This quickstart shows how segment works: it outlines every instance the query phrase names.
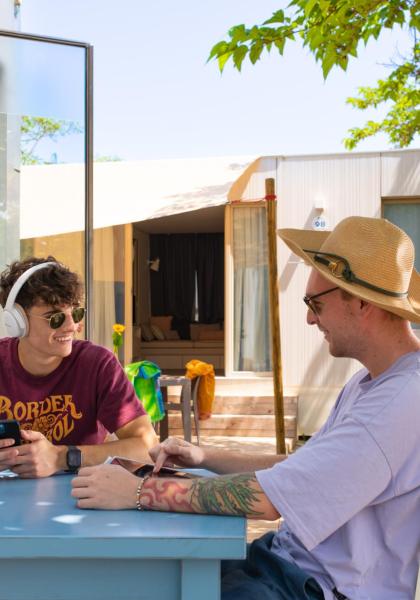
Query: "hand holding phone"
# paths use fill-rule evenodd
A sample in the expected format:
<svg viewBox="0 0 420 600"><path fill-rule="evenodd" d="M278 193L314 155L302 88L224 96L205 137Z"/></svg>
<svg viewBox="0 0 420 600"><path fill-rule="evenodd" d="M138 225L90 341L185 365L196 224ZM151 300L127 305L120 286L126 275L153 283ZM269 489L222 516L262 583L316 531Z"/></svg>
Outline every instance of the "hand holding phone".
<svg viewBox="0 0 420 600"><path fill-rule="evenodd" d="M0 420L0 439L14 439L14 445L21 445L21 440L19 424L17 420Z"/></svg>

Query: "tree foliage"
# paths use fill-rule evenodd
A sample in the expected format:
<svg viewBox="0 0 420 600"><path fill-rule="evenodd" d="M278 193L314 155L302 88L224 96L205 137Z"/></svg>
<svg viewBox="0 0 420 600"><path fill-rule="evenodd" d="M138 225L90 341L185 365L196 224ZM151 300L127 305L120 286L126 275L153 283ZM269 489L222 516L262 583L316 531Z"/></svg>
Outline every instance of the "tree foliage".
<svg viewBox="0 0 420 600"><path fill-rule="evenodd" d="M96 154L94 158L94 162L118 162L122 160L119 156L115 155L102 155Z"/></svg>
<svg viewBox="0 0 420 600"><path fill-rule="evenodd" d="M23 165L46 164L50 162L34 154L35 150L40 141L46 138L56 142L61 137L76 133L80 133L83 131L78 124L50 118L38 117L22 116L21 127L21 161Z"/></svg>
<svg viewBox="0 0 420 600"><path fill-rule="evenodd" d="M287 44L300 39L321 65L324 79L334 66L346 71L351 57L357 58L360 44L366 45L371 38L377 40L383 30L388 29L408 27L413 33L413 46L410 55L401 59L400 64L392 64L392 71L387 79L378 81L376 86L359 88L359 97L349 98L348 103L361 110L385 104L388 112L381 122L368 121L363 128L351 129L344 145L351 150L362 140L381 131L387 133L391 142L396 146L403 147L408 145L420 130L420 92L419 88L420 70L420 46L416 38L420 23L420 0L292 0L286 9L277 11L260 26L246 27L242 24L234 26L228 31L228 40L219 41L211 50L209 60L216 59L222 72L229 60L239 72L246 57L253 65L259 60L264 52L270 52L273 48L282 56Z"/></svg>

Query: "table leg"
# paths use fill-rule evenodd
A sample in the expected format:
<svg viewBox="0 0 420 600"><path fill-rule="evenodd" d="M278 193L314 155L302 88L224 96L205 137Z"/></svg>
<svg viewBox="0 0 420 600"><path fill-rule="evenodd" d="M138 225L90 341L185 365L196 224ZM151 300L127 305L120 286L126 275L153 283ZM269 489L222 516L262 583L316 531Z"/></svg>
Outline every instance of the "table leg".
<svg viewBox="0 0 420 600"><path fill-rule="evenodd" d="M168 438L168 410L167 406L168 402L168 391L167 387L161 387L162 397L165 409L165 415L163 419L159 423L159 438L161 442Z"/></svg>
<svg viewBox="0 0 420 600"><path fill-rule="evenodd" d="M184 382L182 386L180 402L181 402L181 410L183 426L184 435L184 439L190 443L192 434L191 429L191 380L189 379Z"/></svg>
<svg viewBox="0 0 420 600"><path fill-rule="evenodd" d="M197 600L198 597L201 600L220 600L220 560L201 560L187 559L182 561L181 592L181 600Z"/></svg>

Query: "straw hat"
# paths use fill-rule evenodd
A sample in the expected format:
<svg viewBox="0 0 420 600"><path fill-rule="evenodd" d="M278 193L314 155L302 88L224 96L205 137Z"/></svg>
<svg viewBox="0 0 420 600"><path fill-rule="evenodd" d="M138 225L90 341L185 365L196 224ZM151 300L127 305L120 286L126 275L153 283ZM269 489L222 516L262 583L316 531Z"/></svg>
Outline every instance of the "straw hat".
<svg viewBox="0 0 420 600"><path fill-rule="evenodd" d="M305 262L314 268L325 278L344 290L383 309L396 314L407 320L420 323L420 277L414 267L414 245L409 236L401 229L384 219L361 217L350 217L343 220L330 232L320 232L309 230L287 229L279 229L278 234L295 254L303 258Z"/></svg>

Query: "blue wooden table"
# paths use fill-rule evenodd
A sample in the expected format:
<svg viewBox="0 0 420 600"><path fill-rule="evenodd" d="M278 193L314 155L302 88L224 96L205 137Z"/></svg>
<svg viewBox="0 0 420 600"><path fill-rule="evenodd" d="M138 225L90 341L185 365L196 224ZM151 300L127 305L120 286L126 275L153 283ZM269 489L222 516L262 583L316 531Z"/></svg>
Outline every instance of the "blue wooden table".
<svg viewBox="0 0 420 600"><path fill-rule="evenodd" d="M227 558L244 558L246 543L246 524L243 518L132 511L102 511L77 509L70 495L71 475L58 475L50 478L32 480L0 479L0 600L215 600L220 597L220 560Z"/></svg>

